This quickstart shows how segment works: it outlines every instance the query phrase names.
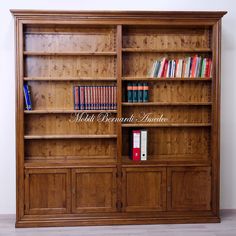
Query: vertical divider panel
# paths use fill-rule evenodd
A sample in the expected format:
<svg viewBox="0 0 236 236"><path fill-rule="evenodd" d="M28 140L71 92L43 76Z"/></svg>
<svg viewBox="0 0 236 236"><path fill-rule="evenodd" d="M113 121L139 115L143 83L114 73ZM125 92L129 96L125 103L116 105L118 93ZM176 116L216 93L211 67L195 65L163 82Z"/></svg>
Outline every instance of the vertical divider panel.
<svg viewBox="0 0 236 236"><path fill-rule="evenodd" d="M117 45L117 72L117 118L121 118L122 116L122 25L117 25L117 41L116 39ZM122 155L122 129L121 122L117 122L117 201L121 203L122 195L122 183L121 179L122 175L121 176L122 170L121 171Z"/></svg>
<svg viewBox="0 0 236 236"><path fill-rule="evenodd" d="M16 196L18 204L16 211L16 221L23 217L24 213L24 190L23 192L24 186L24 104L23 89L24 67L23 49L24 45L23 34L24 36L23 27L23 23L20 19L16 19L16 29L17 29L15 37L16 37L16 157L17 155L16 162L16 174L17 178L16 187Z"/></svg>
<svg viewBox="0 0 236 236"><path fill-rule="evenodd" d="M211 148L212 171L212 207L213 213L217 216L219 216L219 191L220 169L220 139L219 141L220 135L220 59L221 55L220 54L221 32L221 19L213 25L212 34L212 60L213 68L212 72L213 76L212 83L212 123L211 138L212 136L211 144L212 150Z"/></svg>

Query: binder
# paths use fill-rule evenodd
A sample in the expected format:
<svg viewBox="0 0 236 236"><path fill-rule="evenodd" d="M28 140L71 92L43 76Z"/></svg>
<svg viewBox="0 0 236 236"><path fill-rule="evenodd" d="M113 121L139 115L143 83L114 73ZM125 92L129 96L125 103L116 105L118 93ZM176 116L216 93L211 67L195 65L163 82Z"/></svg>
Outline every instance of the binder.
<svg viewBox="0 0 236 236"><path fill-rule="evenodd" d="M143 102L148 102L149 98L149 90L148 83L144 82L146 83L143 83Z"/></svg>
<svg viewBox="0 0 236 236"><path fill-rule="evenodd" d="M147 160L147 130L141 130L141 139L140 137L141 143L141 161L143 161Z"/></svg>
<svg viewBox="0 0 236 236"><path fill-rule="evenodd" d="M140 134L141 134L140 130L133 130L132 133L132 159L135 161L140 161Z"/></svg>

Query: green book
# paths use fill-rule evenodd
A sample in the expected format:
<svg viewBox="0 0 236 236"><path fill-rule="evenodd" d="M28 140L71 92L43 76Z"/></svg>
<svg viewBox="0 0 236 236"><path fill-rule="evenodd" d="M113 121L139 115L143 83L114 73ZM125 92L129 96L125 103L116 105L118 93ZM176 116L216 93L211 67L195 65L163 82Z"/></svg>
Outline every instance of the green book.
<svg viewBox="0 0 236 236"><path fill-rule="evenodd" d="M133 87L132 83L128 83L127 86L127 101L129 102L133 102Z"/></svg>
<svg viewBox="0 0 236 236"><path fill-rule="evenodd" d="M148 83L143 83L143 102L148 102L149 98L149 90Z"/></svg>
<svg viewBox="0 0 236 236"><path fill-rule="evenodd" d="M138 102L138 84L137 83L133 83L133 102Z"/></svg>
<svg viewBox="0 0 236 236"><path fill-rule="evenodd" d="M139 82L138 85L138 102L143 102L143 83Z"/></svg>

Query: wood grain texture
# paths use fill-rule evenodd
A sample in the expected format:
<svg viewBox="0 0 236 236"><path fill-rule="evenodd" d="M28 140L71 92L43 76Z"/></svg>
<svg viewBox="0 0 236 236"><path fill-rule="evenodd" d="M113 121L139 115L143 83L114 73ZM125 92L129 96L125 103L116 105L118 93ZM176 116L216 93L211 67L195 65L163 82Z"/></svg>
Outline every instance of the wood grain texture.
<svg viewBox="0 0 236 236"><path fill-rule="evenodd" d="M17 138L16 142L17 174L17 212L16 227L133 224L219 222L219 171L220 63L221 17L227 12L125 12L53 11L11 10L15 18L16 36L16 128ZM119 118L134 115L139 116L143 113L150 113L154 116L164 115L169 120L164 123L155 122L107 123L97 122L69 122L73 108L73 86L94 85L98 86L117 85L117 110L109 111L112 118ZM211 57L213 62L212 78L150 78L149 73L154 62L164 57L172 60L197 55L204 57ZM144 162L135 162L129 159L130 135L133 129L148 129L148 160ZM149 85L149 103L127 103L125 98L126 88L129 81L146 81ZM24 111L23 83L30 85L33 111ZM88 111L89 116L98 116L100 111Z"/></svg>

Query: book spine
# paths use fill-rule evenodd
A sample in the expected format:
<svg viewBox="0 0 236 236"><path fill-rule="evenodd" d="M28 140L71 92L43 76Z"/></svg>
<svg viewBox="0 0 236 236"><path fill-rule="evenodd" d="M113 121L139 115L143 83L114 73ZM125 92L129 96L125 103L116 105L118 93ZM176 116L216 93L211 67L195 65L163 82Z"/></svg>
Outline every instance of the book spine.
<svg viewBox="0 0 236 236"><path fill-rule="evenodd" d="M133 130L132 133L133 133L132 146L132 159L135 161L139 161L140 159L140 130Z"/></svg>
<svg viewBox="0 0 236 236"><path fill-rule="evenodd" d="M94 110L97 110L97 106L96 95L96 90L97 86L93 86L93 93L94 99L93 97L94 103Z"/></svg>
<svg viewBox="0 0 236 236"><path fill-rule="evenodd" d="M143 102L148 102L149 98L149 90L148 83L144 82L146 83L143 83Z"/></svg>
<svg viewBox="0 0 236 236"><path fill-rule="evenodd" d="M160 63L162 62L158 61L157 60L154 72L154 77L158 77L159 70L160 68Z"/></svg>
<svg viewBox="0 0 236 236"><path fill-rule="evenodd" d="M168 60L166 60L165 63L162 77L166 78L167 77L168 65Z"/></svg>
<svg viewBox="0 0 236 236"><path fill-rule="evenodd" d="M133 87L132 83L128 83L127 86L127 101L129 102L133 102Z"/></svg>
<svg viewBox="0 0 236 236"><path fill-rule="evenodd" d="M117 107L117 86L114 86L114 104L115 104L114 108L116 111Z"/></svg>
<svg viewBox="0 0 236 236"><path fill-rule="evenodd" d="M24 96L25 100L25 105L27 110L32 110L31 102L30 97L30 93L27 91L29 90L28 85L25 84L23 87Z"/></svg>
<svg viewBox="0 0 236 236"><path fill-rule="evenodd" d="M32 110L32 106L31 97L30 87L27 83L26 87L27 87L28 100L28 104L29 110Z"/></svg>
<svg viewBox="0 0 236 236"><path fill-rule="evenodd" d="M141 130L141 139L140 137L141 141L141 156L140 154L141 158L140 156L141 161L143 161L147 160L147 130Z"/></svg>
<svg viewBox="0 0 236 236"><path fill-rule="evenodd" d="M77 110L79 109L79 87L78 86L74 86L73 88L74 102L74 109Z"/></svg>
<svg viewBox="0 0 236 236"><path fill-rule="evenodd" d="M91 98L90 103L91 103L90 108L92 110L94 110L94 91L93 93L94 86L90 86L90 100Z"/></svg>
<svg viewBox="0 0 236 236"><path fill-rule="evenodd" d="M88 86L84 86L84 109L87 110L88 110Z"/></svg>
<svg viewBox="0 0 236 236"><path fill-rule="evenodd" d="M83 86L79 86L79 92L80 100L80 104L79 109L82 110L84 109L84 95Z"/></svg>
<svg viewBox="0 0 236 236"><path fill-rule="evenodd" d="M138 102L143 102L143 85L140 81L138 84Z"/></svg>
<svg viewBox="0 0 236 236"><path fill-rule="evenodd" d="M97 92L98 96L98 109L101 110L101 89L99 85L98 88Z"/></svg>
<svg viewBox="0 0 236 236"><path fill-rule="evenodd" d="M138 87L137 83L133 83L133 102L138 102Z"/></svg>

